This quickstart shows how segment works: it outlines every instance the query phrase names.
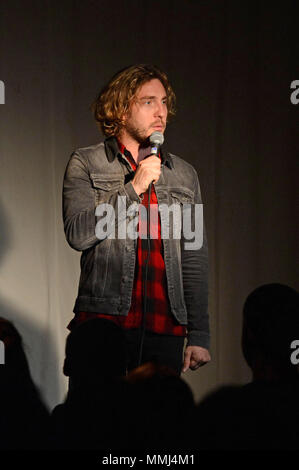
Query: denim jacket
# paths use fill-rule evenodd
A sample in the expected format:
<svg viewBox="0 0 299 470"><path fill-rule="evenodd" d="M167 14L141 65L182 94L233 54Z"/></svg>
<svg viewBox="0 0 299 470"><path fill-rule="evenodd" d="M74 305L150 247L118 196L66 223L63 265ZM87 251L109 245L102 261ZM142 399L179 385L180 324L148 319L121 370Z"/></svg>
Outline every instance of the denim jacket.
<svg viewBox="0 0 299 470"><path fill-rule="evenodd" d="M138 208L141 200L135 191L131 182L134 173L125 156L120 153L116 139L112 136L103 142L92 146L76 150L71 156L65 171L63 187L63 216L66 239L71 247L82 252L80 263L81 271L78 293L73 312L86 311L117 315L127 315L130 308L135 267L137 240L130 237L109 236L112 230L118 228L120 222L127 224L132 220L132 206ZM208 283L208 254L206 234L203 219L200 227L196 227L195 206L202 207L200 188L197 174L193 166L177 156L161 150L162 161L160 178L155 184L161 223L161 231L168 234L162 240L168 292L172 313L180 324L187 325L187 345L196 345L209 348ZM107 224L107 236L100 239L96 234L97 221L96 208L103 203L110 204L114 211L114 224ZM202 244L197 249L189 249L186 236L183 232L183 216L188 210L190 217L190 227L202 233ZM174 236L175 225L167 215L160 210L160 206L169 207L174 204L179 204L181 219L181 237ZM124 206L118 205L120 200Z"/></svg>

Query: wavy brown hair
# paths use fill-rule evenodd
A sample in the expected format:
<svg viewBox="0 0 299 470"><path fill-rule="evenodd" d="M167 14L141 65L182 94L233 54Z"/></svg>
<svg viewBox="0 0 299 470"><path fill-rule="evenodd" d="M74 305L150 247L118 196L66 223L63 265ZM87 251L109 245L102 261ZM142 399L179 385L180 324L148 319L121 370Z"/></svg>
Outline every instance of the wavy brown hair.
<svg viewBox="0 0 299 470"><path fill-rule="evenodd" d="M143 84L153 79L159 79L164 87L166 92L167 100L168 116L167 120L174 116L176 111L176 98L173 90L169 82L167 75L156 66L145 64L138 64L123 69L114 75L107 85L102 89L91 107L95 118L104 135L108 137L119 134L123 124L122 117L128 110L135 97L138 90Z"/></svg>

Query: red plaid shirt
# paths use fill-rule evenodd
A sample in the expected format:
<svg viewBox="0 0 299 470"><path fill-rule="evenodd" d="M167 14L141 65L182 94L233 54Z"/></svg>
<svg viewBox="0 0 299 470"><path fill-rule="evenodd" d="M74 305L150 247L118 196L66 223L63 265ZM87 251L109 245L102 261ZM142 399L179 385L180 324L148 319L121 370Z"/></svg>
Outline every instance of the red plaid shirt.
<svg viewBox="0 0 299 470"><path fill-rule="evenodd" d="M145 324L145 329L156 333L169 335L186 336L186 326L179 324L171 312L169 300L167 292L167 283L165 265L163 257L163 249L161 237L161 228L160 217L158 211L158 203L154 185L152 185L150 201L150 232L153 238L150 239L151 247L150 255L148 263L147 288L147 306ZM137 254L131 304L130 309L127 316L120 316L105 314L94 312L78 312L68 326L70 330L75 326L89 319L96 317L110 319L123 328L126 329L141 328L143 316L144 281L144 269L148 253L148 242L147 238L141 238L142 233L146 237L147 229L146 222L142 219L140 210L139 215L137 246ZM135 173L137 165L130 153L126 149L119 141L120 152L125 155ZM142 203L147 209L148 203L148 191L143 196Z"/></svg>

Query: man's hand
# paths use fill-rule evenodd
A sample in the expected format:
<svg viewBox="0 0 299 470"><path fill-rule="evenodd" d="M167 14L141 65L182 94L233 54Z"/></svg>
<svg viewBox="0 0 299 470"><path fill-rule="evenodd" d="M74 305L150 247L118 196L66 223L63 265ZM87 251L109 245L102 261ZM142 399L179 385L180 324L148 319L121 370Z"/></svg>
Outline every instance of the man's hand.
<svg viewBox="0 0 299 470"><path fill-rule="evenodd" d="M132 184L136 193L138 194L138 196L147 191L149 185L152 181L155 183L157 182L160 176L161 172L161 160L156 156L153 155L148 157L141 161L138 166L134 177L132 181Z"/></svg>
<svg viewBox="0 0 299 470"><path fill-rule="evenodd" d="M185 350L184 357L184 363L183 367L182 372L186 372L188 370L189 366L191 370L195 370L201 366L202 366L211 360L211 358L210 354L208 350L199 346L187 346Z"/></svg>

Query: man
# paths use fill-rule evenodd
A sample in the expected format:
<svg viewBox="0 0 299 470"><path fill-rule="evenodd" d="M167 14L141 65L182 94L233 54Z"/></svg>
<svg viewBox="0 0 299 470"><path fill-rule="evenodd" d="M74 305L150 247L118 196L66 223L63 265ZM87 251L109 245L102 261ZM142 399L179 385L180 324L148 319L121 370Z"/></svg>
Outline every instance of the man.
<svg viewBox="0 0 299 470"><path fill-rule="evenodd" d="M88 319L97 316L111 319L124 328L126 334L129 358L128 369L132 369L142 362L154 360L181 372L184 339L187 334L187 344L184 354L183 371L196 369L210 360L209 347L209 323L207 307L208 281L207 242L203 223L198 227L195 208L202 203L197 173L190 164L162 149L158 155L150 155L149 136L155 132L164 133L168 117L175 115L175 96L165 73L152 65L135 65L127 68L116 74L99 95L93 107L95 117L106 137L105 142L89 147L79 149L72 154L65 173L63 196L64 227L67 240L73 248L82 252L79 292L74 309L75 316L68 328ZM203 232L203 245L189 249L183 229L179 240L174 235L174 230L160 208L177 204L184 216L191 206L192 227ZM142 234L136 239L128 234L120 236L119 231L124 222L128 229L132 221L131 209L149 205L151 209L159 207L159 214L156 220L156 236L146 240ZM108 210L112 208L114 223L107 221L107 236L99 236L96 232L103 214L103 207ZM139 228L141 233L144 220L139 218Z"/></svg>

